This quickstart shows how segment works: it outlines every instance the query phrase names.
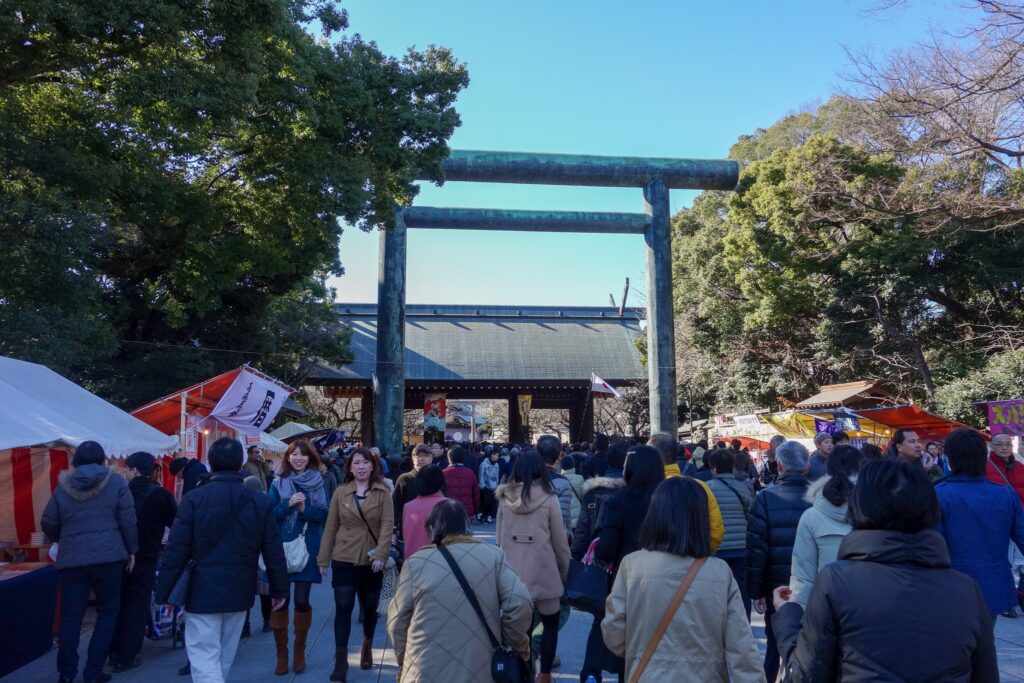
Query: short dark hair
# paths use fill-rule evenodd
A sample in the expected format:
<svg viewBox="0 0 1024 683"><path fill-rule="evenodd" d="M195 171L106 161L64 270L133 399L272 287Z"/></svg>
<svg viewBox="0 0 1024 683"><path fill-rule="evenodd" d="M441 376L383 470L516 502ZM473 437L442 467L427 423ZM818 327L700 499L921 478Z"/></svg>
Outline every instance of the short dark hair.
<svg viewBox="0 0 1024 683"><path fill-rule="evenodd" d="M988 447L981 435L973 429L962 428L950 432L945 439L944 451L948 459L950 468L954 473L976 476L985 476L988 456Z"/></svg>
<svg viewBox="0 0 1024 683"><path fill-rule="evenodd" d="M241 442L234 438L228 437L222 437L214 442L210 447L207 454L207 458L212 472L225 471L239 472L244 460L244 454Z"/></svg>
<svg viewBox="0 0 1024 683"><path fill-rule="evenodd" d="M853 529L898 531L911 534L935 527L940 519L939 503L933 487L926 473L919 465L901 460L877 460L868 462L860 469L857 482L849 499L849 519Z"/></svg>
<svg viewBox="0 0 1024 683"><path fill-rule="evenodd" d="M711 555L710 528L707 494L699 483L687 477L672 477L659 484L653 494L640 530L639 545L646 550L667 552L684 557L702 558Z"/></svg>
<svg viewBox="0 0 1024 683"><path fill-rule="evenodd" d="M619 439L611 443L608 449L607 456L608 464L609 468L623 471L627 453L629 449L629 444L624 440Z"/></svg>
<svg viewBox="0 0 1024 683"><path fill-rule="evenodd" d="M897 447L905 441L908 434L917 432L916 430L911 428L897 428L894 432L891 438L890 444L888 449L890 457L894 458L899 457Z"/></svg>
<svg viewBox="0 0 1024 683"><path fill-rule="evenodd" d="M854 485L850 478L858 473L863 455L859 450L846 444L841 444L833 449L827 459L827 473L830 477L823 487L822 494L828 502L838 507L846 503Z"/></svg>
<svg viewBox="0 0 1024 683"><path fill-rule="evenodd" d="M846 443L850 441L850 438L845 431L835 431L832 435L832 439L834 444Z"/></svg>
<svg viewBox="0 0 1024 683"><path fill-rule="evenodd" d="M252 444L247 447L246 452L250 454L253 450L261 448L260 447L260 445L256 444Z"/></svg>
<svg viewBox="0 0 1024 683"><path fill-rule="evenodd" d="M554 465L562 451L561 444L556 437L549 435L543 435L537 439L536 450L547 465Z"/></svg>
<svg viewBox="0 0 1024 683"><path fill-rule="evenodd" d="M446 537L458 535L471 535L469 528L470 523L465 509L461 502L450 499L437 502L424 523L424 527L434 544L440 544Z"/></svg>
<svg viewBox="0 0 1024 683"><path fill-rule="evenodd" d="M448 454L448 458L450 463L454 464L458 463L460 464L464 463L465 459L465 451L460 447L454 447Z"/></svg>
<svg viewBox="0 0 1024 683"><path fill-rule="evenodd" d="M880 460L885 457L884 453L879 446L870 443L866 443L861 446L861 451L864 457L864 461Z"/></svg>
<svg viewBox="0 0 1024 683"><path fill-rule="evenodd" d="M445 478L442 470L438 466L430 464L422 468L415 474L414 478L416 490L418 495L423 496L432 495L445 489Z"/></svg>
<svg viewBox="0 0 1024 683"><path fill-rule="evenodd" d="M735 457L733 452L727 449L713 449L703 457L706 464L718 473L732 473L735 469Z"/></svg>
<svg viewBox="0 0 1024 683"><path fill-rule="evenodd" d="M79 467L91 464L104 465L106 462L106 455L104 449L98 442L92 441L84 441L76 447L72 460L72 466Z"/></svg>
<svg viewBox="0 0 1024 683"><path fill-rule="evenodd" d="M594 438L593 445L593 451L604 452L609 449L609 437L603 433L597 433Z"/></svg>
<svg viewBox="0 0 1024 683"><path fill-rule="evenodd" d="M742 446L742 442L739 439L735 438L731 440L730 445L733 450L739 451Z"/></svg>
<svg viewBox="0 0 1024 683"><path fill-rule="evenodd" d="M155 469L156 459L152 454L142 451L132 453L126 458L125 463L126 468L135 468L142 476L150 476Z"/></svg>
<svg viewBox="0 0 1024 683"><path fill-rule="evenodd" d="M562 457L561 465L563 470L575 470L575 459L572 454L567 454Z"/></svg>
<svg viewBox="0 0 1024 683"><path fill-rule="evenodd" d="M372 468L369 480L369 484L378 483L383 483L383 475L381 462L379 458L366 448L354 448L350 452L346 461L343 467L345 474L345 483L354 481L355 477L352 468L354 458L357 454L372 464Z"/></svg>

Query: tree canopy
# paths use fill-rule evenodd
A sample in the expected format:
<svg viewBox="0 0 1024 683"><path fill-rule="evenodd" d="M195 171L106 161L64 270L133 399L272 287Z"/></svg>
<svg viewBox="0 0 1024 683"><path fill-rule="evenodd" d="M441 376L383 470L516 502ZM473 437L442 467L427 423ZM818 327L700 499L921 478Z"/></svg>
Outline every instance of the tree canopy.
<svg viewBox="0 0 1024 683"><path fill-rule="evenodd" d="M0 211L5 245L0 254L0 353L46 363L127 407L242 362L253 361L293 382L300 382L313 356L343 363L347 357L346 333L334 323L326 277L344 272L337 248L342 222L367 230L389 226L394 206L412 201L417 176L440 180L440 162L448 153L447 140L459 123L454 100L469 81L465 67L445 48L412 49L398 60L357 35L344 35L348 17L325 0L125 0L42 1L0 10Z"/></svg>

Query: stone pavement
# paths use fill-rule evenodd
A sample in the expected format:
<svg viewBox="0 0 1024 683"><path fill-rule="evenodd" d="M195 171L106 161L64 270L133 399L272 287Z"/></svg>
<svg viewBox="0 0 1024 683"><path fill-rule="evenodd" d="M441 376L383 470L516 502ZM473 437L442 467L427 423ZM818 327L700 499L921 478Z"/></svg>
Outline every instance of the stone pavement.
<svg viewBox="0 0 1024 683"><path fill-rule="evenodd" d="M278 683L326 681L333 666L333 600L329 580L313 588L314 620L309 636L306 673L274 676L274 645L271 633L256 633L241 642L229 680L251 683ZM145 640L141 654L142 666L114 677L114 683L186 683L191 679L177 675L177 669L184 664L185 656L181 648L172 651L169 640L153 641ZM1014 620L999 618L996 629L997 645L1002 682L1024 682L1024 617ZM349 683L394 682L397 668L390 643L386 641L383 618L376 631L374 659L378 664L371 672L358 669L358 648L361 626L353 624L350 652ZM577 681L591 621L590 615L575 612L560 633L558 652L563 664L553 672L556 681ZM0 683L53 683L57 678L55 649L29 665L0 679ZM755 636L763 652L764 642L763 620L755 614L753 624ZM473 528L477 536L493 542L494 525L477 526ZM82 634L81 655L83 664L89 635ZM257 630L261 620L257 608L252 611L253 625Z"/></svg>

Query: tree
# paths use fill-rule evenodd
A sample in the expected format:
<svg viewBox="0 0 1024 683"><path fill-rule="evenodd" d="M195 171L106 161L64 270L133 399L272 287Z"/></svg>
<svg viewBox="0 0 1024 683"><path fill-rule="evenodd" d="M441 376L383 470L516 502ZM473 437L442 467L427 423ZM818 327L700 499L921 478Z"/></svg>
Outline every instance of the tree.
<svg viewBox="0 0 1024 683"><path fill-rule="evenodd" d="M43 359L126 406L198 379L203 374L259 357L288 377L302 378L311 354L297 352L295 329L339 335L324 322L331 299L322 278L343 272L337 250L342 221L365 230L389 226L395 205L411 202L417 176L439 180L447 140L460 122L452 104L467 81L466 71L446 49L411 50L401 59L389 58L359 36L337 37L348 19L325 0L197 1L128 0L111 13L109 4L88 0L65 3L43 0L20 9L0 10L0 142L0 207L4 207L4 231L20 246L4 256L8 277L0 277L0 299L18 310L0 342L7 353ZM39 352L39 342L68 332L77 338L61 352ZM344 337L319 342L319 350L340 359ZM26 286L16 274L52 275L54 284ZM315 19L324 33L318 42L302 28ZM52 254L54 264L37 265Z"/></svg>

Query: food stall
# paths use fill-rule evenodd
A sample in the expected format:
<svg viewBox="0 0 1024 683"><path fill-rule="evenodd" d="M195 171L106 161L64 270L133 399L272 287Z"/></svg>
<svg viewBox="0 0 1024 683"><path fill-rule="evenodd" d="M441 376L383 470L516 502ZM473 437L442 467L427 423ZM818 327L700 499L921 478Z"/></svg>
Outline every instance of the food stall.
<svg viewBox="0 0 1024 683"><path fill-rule="evenodd" d="M50 650L57 602L57 575L45 552L51 546L37 525L57 482L61 472L68 469L74 447L86 440L100 443L117 468L131 452L145 450L159 456L172 452L177 446L177 439L168 437L42 365L0 356L0 549L5 559L0 565L0 644L0 677L15 670Z"/></svg>

